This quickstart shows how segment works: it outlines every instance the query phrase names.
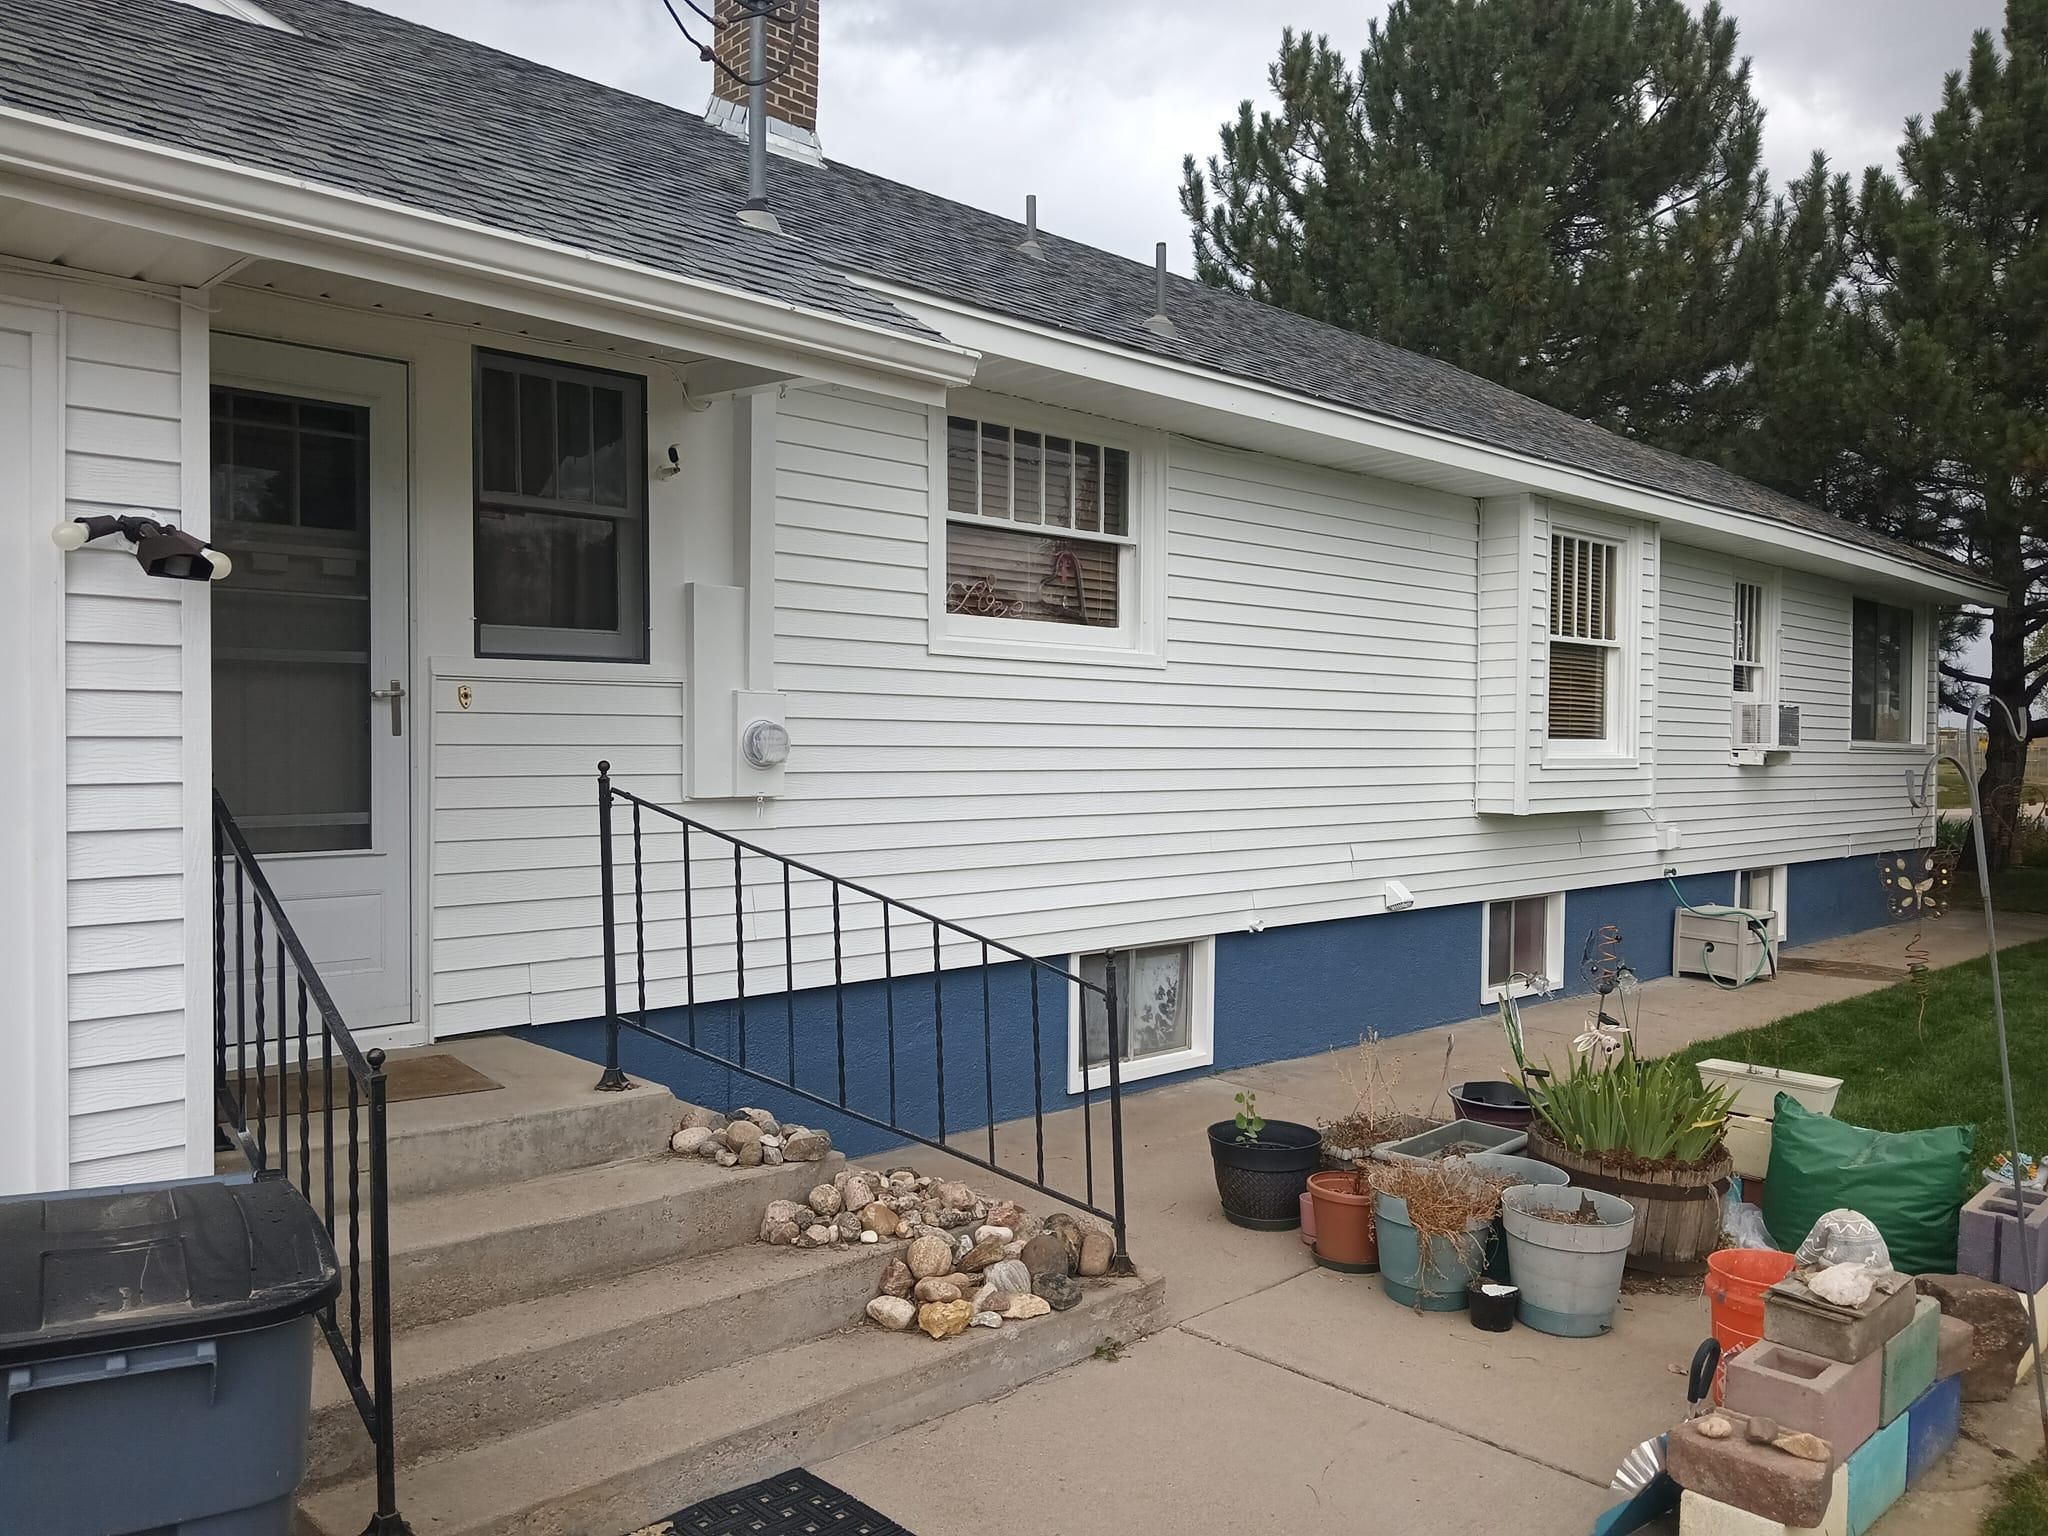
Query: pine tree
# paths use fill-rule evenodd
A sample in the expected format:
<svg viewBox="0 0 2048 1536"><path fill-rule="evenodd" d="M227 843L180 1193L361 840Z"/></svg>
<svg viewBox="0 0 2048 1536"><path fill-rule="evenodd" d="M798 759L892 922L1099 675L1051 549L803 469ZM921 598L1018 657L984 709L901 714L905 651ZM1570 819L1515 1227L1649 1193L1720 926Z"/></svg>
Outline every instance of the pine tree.
<svg viewBox="0 0 2048 1536"><path fill-rule="evenodd" d="M1908 121L1897 181L1873 169L1865 178L1859 234L1857 321L1875 365L1865 372L1879 394L1866 418L1884 436L1867 450L1889 472L1882 493L1862 512L1866 521L1969 561L2006 595L1991 621L1988 669L1975 675L1952 663L1943 670L1954 682L1987 688L2022 724L2016 736L1993 710L1981 790L1987 808L1986 849L1994 869L2010 862L2029 739L2048 725L2032 721L2033 706L2048 687L2048 661L2028 641L2048 627L2048 0L2008 0L2003 56L1987 32L1976 33L1967 67L1948 76L1938 112Z"/></svg>
<svg viewBox="0 0 2048 1536"><path fill-rule="evenodd" d="M1256 115L1246 101L1204 170L1187 157L1181 194L1203 279L1443 359L1583 417L1684 452L1716 452L1756 414L1747 371L1752 338L1777 320L1786 278L1774 232L1789 237L1791 211L1774 212L1759 163L1760 117L1732 23L1712 2L1695 18L1680 0L1394 0L1351 71L1325 39L1287 32L1269 76L1280 110Z"/></svg>

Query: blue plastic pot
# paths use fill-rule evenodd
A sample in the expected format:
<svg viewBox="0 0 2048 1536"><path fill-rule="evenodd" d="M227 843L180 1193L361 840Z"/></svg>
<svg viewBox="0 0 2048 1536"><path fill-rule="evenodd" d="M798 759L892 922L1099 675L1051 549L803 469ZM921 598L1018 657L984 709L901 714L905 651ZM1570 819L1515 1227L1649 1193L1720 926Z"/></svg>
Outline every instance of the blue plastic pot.
<svg viewBox="0 0 2048 1536"><path fill-rule="evenodd" d="M1457 1311L1468 1307L1468 1288L1477 1274L1471 1259L1483 1254L1489 1223L1480 1223L1471 1230L1469 1247L1442 1237L1431 1237L1425 1249L1409 1220L1405 1199L1381 1193L1375 1196L1375 1223L1378 1237L1381 1285L1386 1295L1400 1304L1428 1311Z"/></svg>
<svg viewBox="0 0 2048 1536"><path fill-rule="evenodd" d="M1561 1187L1569 1184L1569 1175L1563 1170L1529 1157L1508 1153L1488 1152L1463 1155L1463 1160L1480 1167L1513 1175L1520 1186ZM1496 1215L1491 1225L1484 1274L1485 1278L1501 1281L1512 1281L1511 1263L1502 1219Z"/></svg>

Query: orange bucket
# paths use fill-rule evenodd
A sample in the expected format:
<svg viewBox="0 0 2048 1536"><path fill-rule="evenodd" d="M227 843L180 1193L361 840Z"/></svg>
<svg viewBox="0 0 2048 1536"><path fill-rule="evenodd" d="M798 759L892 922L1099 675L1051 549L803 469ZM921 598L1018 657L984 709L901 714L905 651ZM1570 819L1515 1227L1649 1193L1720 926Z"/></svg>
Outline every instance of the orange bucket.
<svg viewBox="0 0 2048 1536"><path fill-rule="evenodd" d="M1790 1253L1760 1249L1724 1249L1708 1255L1704 1291L1709 1307L1711 1333L1722 1346L1724 1365L1727 1358L1760 1340L1763 1335L1766 1291L1793 1272L1796 1260ZM1714 1395L1717 1404L1722 1397L1722 1373L1717 1373Z"/></svg>

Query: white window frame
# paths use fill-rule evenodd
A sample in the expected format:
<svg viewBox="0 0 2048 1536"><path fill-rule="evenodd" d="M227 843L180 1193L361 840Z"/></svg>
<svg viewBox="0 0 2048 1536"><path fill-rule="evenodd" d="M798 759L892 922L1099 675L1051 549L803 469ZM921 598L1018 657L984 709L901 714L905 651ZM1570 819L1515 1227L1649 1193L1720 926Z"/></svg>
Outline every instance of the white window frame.
<svg viewBox="0 0 2048 1536"><path fill-rule="evenodd" d="M1744 909L1744 883L1760 874L1770 882L1773 939L1782 944L1786 935L1786 895L1788 875L1788 865L1781 864L1773 866L1757 866L1740 869L1734 872L1731 905Z"/></svg>
<svg viewBox="0 0 2048 1536"><path fill-rule="evenodd" d="M1778 744L1779 644L1780 617L1778 584L1773 573L1740 569L1734 571L1731 590L1730 665L1731 695L1730 737L1733 750L1775 749ZM1741 634L1742 590L1746 585L1759 593L1753 649L1754 659L1746 660L1736 654L1736 643ZM1752 705L1758 707L1761 730L1756 741L1743 741L1739 728L1741 708ZM1733 668L1740 665L1754 668L1761 686L1746 692L1733 688Z"/></svg>
<svg viewBox="0 0 2048 1536"><path fill-rule="evenodd" d="M1564 892L1538 893L1515 896L1490 896L1480 901L1481 926L1478 959L1479 990L1482 1004L1494 1004L1511 995L1516 998L1540 995L1563 986L1565 898ZM1491 909L1496 902L1540 900L1546 903L1543 980L1549 984L1546 989L1523 983L1495 984L1489 976Z"/></svg>
<svg viewBox="0 0 2048 1536"><path fill-rule="evenodd" d="M1047 406L962 389L929 410L928 491L929 652L940 655L1148 667L1164 667L1167 540L1165 435ZM1119 624L1113 629L951 613L947 605L947 536L951 525L1008 527L994 519L950 510L947 480L947 421L953 415L1017 429L1073 439L1127 452L1130 464L1128 535L1082 537L1119 546ZM1025 532L1043 531L1022 523L1015 526Z"/></svg>
<svg viewBox="0 0 2048 1536"><path fill-rule="evenodd" d="M1543 717L1543 760L1546 766L1630 764L1636 758L1639 704L1638 672L1641 649L1639 546L1636 528L1574 517L1552 519L1545 536L1543 577L1540 585L1543 625L1543 675L1537 700ZM1609 605L1613 618L1613 638L1601 642L1552 632L1550 592L1558 539L1586 540L1614 548L1614 573ZM1598 646L1607 651L1607 732L1599 739L1556 738L1549 734L1550 648L1555 643Z"/></svg>
<svg viewBox="0 0 2048 1536"><path fill-rule="evenodd" d="M1181 946L1189 949L1189 1046L1184 1050L1123 1062L1118 1079L1122 1085L1214 1064L1214 978L1215 944L1213 937L1173 939L1113 945L1087 954L1111 953L1127 949ZM1082 1015L1082 990L1077 979L1068 981L1069 1022L1066 1051L1067 1093L1078 1096L1084 1091L1080 1067ZM1108 1062L1090 1065L1086 1089L1105 1089L1109 1083ZM1078 979L1084 955L1079 951L1068 956L1069 975Z"/></svg>
<svg viewBox="0 0 2048 1536"><path fill-rule="evenodd" d="M1853 750L1881 753L1889 752L1921 754L1925 752L1927 727L1928 659L1930 635L1928 613L1924 606L1876 593L1852 592L1847 617L1849 633L1849 673L1846 703L1850 744ZM1899 742L1855 736L1855 630L1854 603L1859 600L1904 612L1909 618L1904 680L1904 711L1909 727L1907 735Z"/></svg>

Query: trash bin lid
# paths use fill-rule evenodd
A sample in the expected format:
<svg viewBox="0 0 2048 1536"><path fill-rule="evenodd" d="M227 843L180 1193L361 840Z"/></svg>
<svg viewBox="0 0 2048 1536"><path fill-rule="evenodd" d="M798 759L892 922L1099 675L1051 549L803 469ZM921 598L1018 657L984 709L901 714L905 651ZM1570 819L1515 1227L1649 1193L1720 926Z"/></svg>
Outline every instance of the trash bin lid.
<svg viewBox="0 0 2048 1536"><path fill-rule="evenodd" d="M339 1266L329 1237L307 1200L281 1178L250 1181L208 1180L0 1199L0 1369L48 1359L244 1332L290 1320L324 1306L340 1290Z"/></svg>

